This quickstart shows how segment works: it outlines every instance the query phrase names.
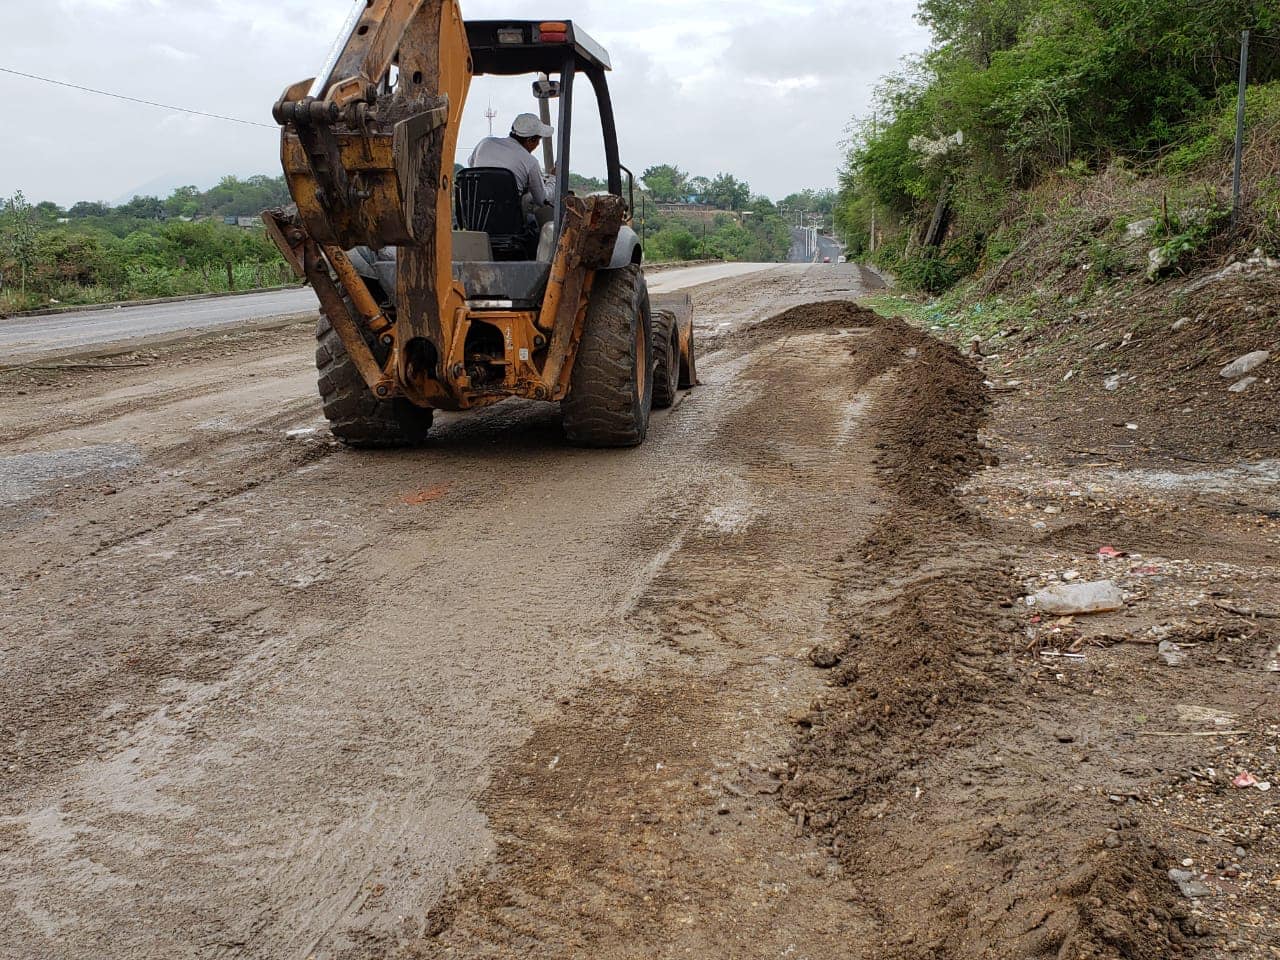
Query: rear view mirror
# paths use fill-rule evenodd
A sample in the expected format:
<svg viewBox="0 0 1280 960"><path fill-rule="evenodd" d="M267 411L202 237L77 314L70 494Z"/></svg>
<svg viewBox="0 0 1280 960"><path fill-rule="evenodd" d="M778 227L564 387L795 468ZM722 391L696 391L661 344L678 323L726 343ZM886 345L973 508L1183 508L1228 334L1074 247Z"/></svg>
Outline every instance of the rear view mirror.
<svg viewBox="0 0 1280 960"><path fill-rule="evenodd" d="M545 101L559 98L561 95L561 85L560 81L554 81L547 79L539 79L533 83L533 94L536 99Z"/></svg>

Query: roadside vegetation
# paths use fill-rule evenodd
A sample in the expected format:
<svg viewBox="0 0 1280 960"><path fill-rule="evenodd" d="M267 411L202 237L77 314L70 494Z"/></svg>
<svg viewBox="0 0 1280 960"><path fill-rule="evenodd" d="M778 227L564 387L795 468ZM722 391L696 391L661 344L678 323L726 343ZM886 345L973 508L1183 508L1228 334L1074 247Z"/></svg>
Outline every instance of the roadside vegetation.
<svg viewBox="0 0 1280 960"><path fill-rule="evenodd" d="M690 174L671 163L649 167L642 175L644 202L639 213L646 237L646 258L655 262L714 260L757 262L786 262L792 245L791 226L800 224L801 214L829 222L836 198L835 190L807 190L790 195L777 203L765 196L753 194L750 184L724 172L712 178Z"/></svg>
<svg viewBox="0 0 1280 960"><path fill-rule="evenodd" d="M836 227L852 254L867 257L890 270L903 288L944 296L944 314L966 317L980 334L1005 314L1015 320L1051 316L1063 305L1074 309L1119 286L1132 290L1237 257L1280 255L1280 9L1268 0L1191 4L1181 0L922 0L918 16L934 30L934 49L882 83L873 115L856 123L836 207ZM1241 29L1252 30L1242 208L1232 225L1231 170Z"/></svg>
<svg viewBox="0 0 1280 960"><path fill-rule="evenodd" d="M260 226L233 226L223 221L256 216L261 210L288 200L282 178L254 177L244 181L229 176L208 192L185 186L164 199L143 196L117 207L84 201L65 209L51 202L32 204L20 192L0 201L0 315L49 306L103 303L279 286L294 278Z"/></svg>
<svg viewBox="0 0 1280 960"><path fill-rule="evenodd" d="M175 190L168 198L138 197L120 206L81 201L66 209L52 202L31 203L21 192L0 200L0 316L41 308L269 288L294 282L293 276L255 218L263 210L290 202L283 178L257 176L244 180L228 176L207 192L190 186ZM637 198L637 222L645 234L647 258L655 262L714 260L785 262L792 243L790 227L801 213L829 219L836 199L834 191L795 193L779 204L752 193L750 185L727 173L713 178L691 177L672 164L648 169ZM575 175L572 182L577 193L606 190L603 180ZM685 207L682 212L659 209L661 204Z"/></svg>

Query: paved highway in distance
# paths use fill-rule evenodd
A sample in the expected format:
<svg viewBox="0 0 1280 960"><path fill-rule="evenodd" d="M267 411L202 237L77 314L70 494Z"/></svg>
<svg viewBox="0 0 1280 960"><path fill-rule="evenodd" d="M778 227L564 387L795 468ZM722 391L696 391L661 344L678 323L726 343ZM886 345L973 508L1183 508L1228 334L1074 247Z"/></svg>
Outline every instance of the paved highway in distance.
<svg viewBox="0 0 1280 960"><path fill-rule="evenodd" d="M289 290L129 307L108 307L98 310L0 320L0 361L17 361L42 356L83 351L155 337L227 329L271 319L311 313L317 310L316 296L309 287ZM769 264L723 263L653 272L649 279L651 292L668 292L725 278L753 273L770 268Z"/></svg>

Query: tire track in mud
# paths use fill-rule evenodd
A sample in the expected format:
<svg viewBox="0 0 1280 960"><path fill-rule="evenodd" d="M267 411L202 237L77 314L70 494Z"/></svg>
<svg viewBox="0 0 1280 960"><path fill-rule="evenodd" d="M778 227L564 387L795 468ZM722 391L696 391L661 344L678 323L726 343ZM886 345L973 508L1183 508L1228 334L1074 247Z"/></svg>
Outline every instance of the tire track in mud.
<svg viewBox="0 0 1280 960"><path fill-rule="evenodd" d="M735 389L753 391L755 398L725 420L706 445L697 497L680 498L656 523L678 547L636 603L627 624L654 648L647 674L625 683L596 683L537 730L482 799L500 845L496 864L461 886L438 910L421 920L423 935L396 956L560 958L846 956L849 943L870 938L874 918L848 905L854 894L825 850L798 834L795 814L777 801L786 780L790 716L805 715L824 689L810 652L839 640L839 585L845 578L848 545L865 539L877 514L875 479L848 410L865 407L884 381L878 376L904 358L864 345L868 332L842 310L839 325L810 309L726 341L724 355L736 356Z"/></svg>

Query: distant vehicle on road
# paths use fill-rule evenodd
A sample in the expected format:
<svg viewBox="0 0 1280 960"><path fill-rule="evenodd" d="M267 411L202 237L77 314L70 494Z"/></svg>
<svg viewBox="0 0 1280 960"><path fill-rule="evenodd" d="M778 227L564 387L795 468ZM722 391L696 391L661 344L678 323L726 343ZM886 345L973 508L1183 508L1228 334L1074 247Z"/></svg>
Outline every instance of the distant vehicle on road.
<svg viewBox="0 0 1280 960"><path fill-rule="evenodd" d="M824 264L830 264L832 261L830 257L825 257L823 261Z"/></svg>

